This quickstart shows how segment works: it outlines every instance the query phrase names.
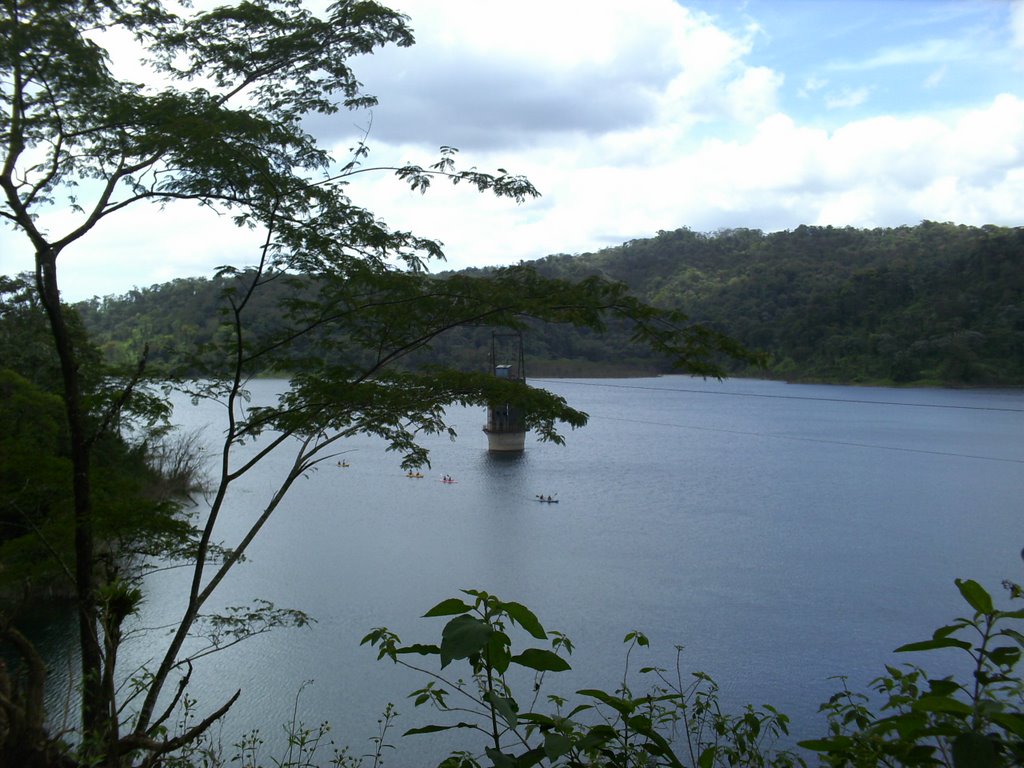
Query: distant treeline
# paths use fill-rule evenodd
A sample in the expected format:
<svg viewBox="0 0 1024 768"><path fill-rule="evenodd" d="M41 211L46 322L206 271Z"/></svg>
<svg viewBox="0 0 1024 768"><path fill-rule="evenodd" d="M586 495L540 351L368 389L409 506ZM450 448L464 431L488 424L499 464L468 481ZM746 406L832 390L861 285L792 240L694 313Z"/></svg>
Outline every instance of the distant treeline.
<svg viewBox="0 0 1024 768"><path fill-rule="evenodd" d="M657 306L679 309L764 354L765 369L732 371L798 380L955 385L1024 385L1024 228L980 227L924 222L917 226L866 230L807 226L775 234L739 228L709 234L680 229L593 253L553 255L528 264L544 276L575 280L597 274L627 284L638 297ZM223 279L191 278L78 304L84 323L108 359L131 364L148 341L152 363L179 366L220 331ZM609 328L603 335L547 326L527 335L527 370L535 375L624 375L666 372L665 362L630 347L628 327ZM491 344L485 330L462 328L440 337L428 356L421 355L409 364L440 362L458 367L483 369ZM261 324L283 322L281 311L269 296L260 312Z"/></svg>

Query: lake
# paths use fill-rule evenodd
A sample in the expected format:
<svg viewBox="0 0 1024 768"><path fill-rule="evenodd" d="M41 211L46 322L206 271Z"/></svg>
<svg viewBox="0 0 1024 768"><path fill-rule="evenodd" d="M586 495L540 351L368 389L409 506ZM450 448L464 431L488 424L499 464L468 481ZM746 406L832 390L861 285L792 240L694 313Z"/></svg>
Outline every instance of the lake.
<svg viewBox="0 0 1024 768"><path fill-rule="evenodd" d="M239 687L244 694L220 732L226 745L254 726L272 743L296 706L305 723L332 722L336 741L364 753L386 702L397 704L397 732L437 720L404 698L425 679L381 661L358 641L373 627L388 626L408 642L438 642L444 621L417 618L438 601L474 587L531 606L548 629L564 630L576 644L572 673L550 678L552 692L567 693L582 687L614 688L622 676L625 633L638 628L651 638L651 648L633 656L631 664L672 666L680 643L684 668L708 672L719 682L726 707L770 703L792 716L795 739L824 733L816 707L841 686L834 676L847 675L851 688L862 689L890 663L911 660L890 652L900 644L930 637L932 630L963 611L954 578L975 578L996 594L1003 579L1024 580L1024 392L817 386L750 380L710 381L674 376L623 380L533 380L591 415L588 427L568 434L563 448L528 439L522 456L488 455L481 408L451 411L459 439L430 438L432 466L422 479L407 479L396 456L368 437L348 441L344 468L329 463L298 484L255 543L248 561L224 583L219 604L236 605L257 597L310 612L318 621L311 628L270 632L198 664L196 694L207 711ZM288 461L282 457L250 477L232 500L222 537L228 541L266 498ZM151 576L141 626L163 626L182 610L182 573L168 572ZM389 763L437 764L449 743L439 737L408 737ZM174 416L185 430L204 425L211 445L218 437L219 411L210 403L193 406L182 398ZM57 634L47 649L59 680L69 679L75 662L67 641ZM151 638L126 649L123 664L143 663L154 646ZM272 399L282 382L256 381L250 388L256 401ZM559 504L538 504L536 494L553 495Z"/></svg>

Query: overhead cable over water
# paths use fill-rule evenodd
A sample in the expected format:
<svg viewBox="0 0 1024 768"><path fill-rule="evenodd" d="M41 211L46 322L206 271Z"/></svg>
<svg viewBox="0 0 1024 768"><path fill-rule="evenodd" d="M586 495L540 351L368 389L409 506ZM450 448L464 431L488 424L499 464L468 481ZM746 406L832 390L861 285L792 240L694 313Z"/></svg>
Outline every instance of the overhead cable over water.
<svg viewBox="0 0 1024 768"><path fill-rule="evenodd" d="M947 404L873 400L848 398L817 397L802 395L789 395L686 388L659 387L630 384L612 384L566 379L543 379L534 377L530 381L543 383L612 388L621 388L684 393L773 399L808 400L813 401L927 408L940 408L962 410L970 410L1024 413L1024 408L961 405Z"/></svg>

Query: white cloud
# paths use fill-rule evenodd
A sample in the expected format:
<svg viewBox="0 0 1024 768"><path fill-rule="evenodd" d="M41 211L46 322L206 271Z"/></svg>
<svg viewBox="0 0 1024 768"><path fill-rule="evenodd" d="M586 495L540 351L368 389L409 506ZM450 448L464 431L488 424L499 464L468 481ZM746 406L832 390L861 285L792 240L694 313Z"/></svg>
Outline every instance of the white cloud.
<svg viewBox="0 0 1024 768"><path fill-rule="evenodd" d="M723 118L756 108L758 118L769 108L781 78L770 70L745 63L758 31L750 25L738 36L723 31L706 15L690 11L671 0L648 0L628 5L524 0L513 5L472 2L427 3L422 0L409 0L398 7L411 15L420 42L411 49L388 49L356 64L356 72L382 103L374 110L372 140L388 143L454 144L464 149L524 146L531 137L590 135L639 128L664 115L685 126ZM351 116L312 123L321 135L351 135Z"/></svg>
<svg viewBox="0 0 1024 768"><path fill-rule="evenodd" d="M840 92L829 94L825 100L825 106L829 109L851 109L860 106L867 101L872 90L866 86L853 89L846 89Z"/></svg>
<svg viewBox="0 0 1024 768"><path fill-rule="evenodd" d="M132 286L144 287L186 276L209 276L217 266L228 264L243 265L256 263L259 255L260 233L236 228L228 218L188 203L174 203L162 208L152 205L137 205L99 223L90 233L64 250L59 257L62 291L72 299L123 292ZM0 231L0 273L8 274L30 270L31 263L18 238L10 231ZM65 209L58 209L40 218L40 224L53 234L65 234L80 223L80 216Z"/></svg>
<svg viewBox="0 0 1024 768"><path fill-rule="evenodd" d="M1013 0L1010 11L1010 28L1012 44L1016 49L1024 49L1024 0Z"/></svg>
<svg viewBox="0 0 1024 768"><path fill-rule="evenodd" d="M969 59L976 55L976 51L968 41L960 39L930 39L899 46L886 48L864 59L836 61L831 63L829 68L838 71L858 71L898 67L914 64L935 64Z"/></svg>
<svg viewBox="0 0 1024 768"><path fill-rule="evenodd" d="M777 231L808 223L872 227L913 224L923 219L948 220L966 224L1011 223L1021 220L1012 201L1022 199L1024 179L1024 99L1004 95L980 109L928 117L878 117L851 122L835 132L800 124L781 112L762 120L746 139L712 139L689 151L661 152L659 143L681 142L669 133L635 133L618 139L639 149L630 163L617 156L613 164L600 150L600 139L581 140L568 149L552 145L537 151L527 170L545 193L545 199L519 208L492 202L483 208L459 190L427 195L414 208L390 201L386 185L379 183L374 208L446 240L453 267L534 259L554 252L591 250L685 225L702 231L741 225Z"/></svg>
<svg viewBox="0 0 1024 768"><path fill-rule="evenodd" d="M691 157L689 165L702 186L704 196L713 199L732 191L733 209L765 209L763 197L774 197L773 207L786 209L785 220L761 221L760 227L785 228L807 222L877 226L905 223L927 218L974 224L1020 221L1009 201L1019 199L1024 153L1024 100L1004 94L983 108L943 117L880 117L853 122L832 133L801 126L781 114L764 121L749 142L709 145Z"/></svg>
<svg viewBox="0 0 1024 768"><path fill-rule="evenodd" d="M784 76L766 67L748 67L739 77L728 84L727 91L732 107L731 112L734 118L742 122L752 122L774 112L777 107L778 92L784 81Z"/></svg>
<svg viewBox="0 0 1024 768"><path fill-rule="evenodd" d="M929 90L937 88L946 79L948 72L948 66L942 66L930 73L923 83L923 87Z"/></svg>
<svg viewBox="0 0 1024 768"><path fill-rule="evenodd" d="M812 76L805 79L803 85L798 91L798 95L802 98L807 98L829 85L826 79Z"/></svg>

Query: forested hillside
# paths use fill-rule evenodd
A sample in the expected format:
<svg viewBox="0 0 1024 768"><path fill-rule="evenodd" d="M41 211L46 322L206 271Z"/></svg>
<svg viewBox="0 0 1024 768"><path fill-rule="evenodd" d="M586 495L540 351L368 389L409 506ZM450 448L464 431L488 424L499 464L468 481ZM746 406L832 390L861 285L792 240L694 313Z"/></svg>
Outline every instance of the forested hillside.
<svg viewBox="0 0 1024 768"><path fill-rule="evenodd" d="M803 226L793 231L766 234L755 230L727 230L709 236L683 229L582 256L551 256L537 264L543 273L570 276L598 273L627 282L638 295L658 305L682 308L696 320L705 320L769 356L769 371L780 376L838 381L887 380L895 382L936 381L951 384L1024 382L1024 228L980 228L925 222L918 226L868 230Z"/></svg>
<svg viewBox="0 0 1024 768"><path fill-rule="evenodd" d="M793 231L770 233L739 228L707 234L681 229L593 253L549 256L532 263L542 276L578 279L597 274L626 283L639 298L662 307L681 309L694 320L706 322L766 356L761 375L840 382L938 383L950 385L1024 384L1024 228L978 227L924 222L918 226L868 230L802 226ZM218 301L225 282L196 277L79 305L84 322L108 357L130 362L148 341L154 363L181 363L219 329ZM528 369L540 375L619 375L665 371L659 359L630 348L627 329L611 329L607 336L549 328L528 337ZM485 330L459 329L440 338L431 348L434 355L466 367L484 367L490 340ZM264 321L272 324L278 311L268 304L264 309Z"/></svg>

